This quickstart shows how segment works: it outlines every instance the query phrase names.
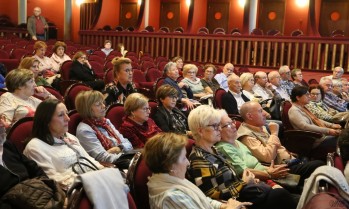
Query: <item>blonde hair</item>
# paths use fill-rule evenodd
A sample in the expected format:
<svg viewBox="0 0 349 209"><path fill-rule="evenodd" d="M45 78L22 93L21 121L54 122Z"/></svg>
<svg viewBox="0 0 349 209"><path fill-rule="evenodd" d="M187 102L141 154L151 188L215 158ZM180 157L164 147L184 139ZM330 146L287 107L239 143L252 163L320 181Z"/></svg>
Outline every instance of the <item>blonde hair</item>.
<svg viewBox="0 0 349 209"><path fill-rule="evenodd" d="M77 111L83 119L93 118L92 111L92 105L96 103L97 102L104 101L104 98L102 93L98 91L92 90L88 91L81 91L77 96L75 100L75 106Z"/></svg>
<svg viewBox="0 0 349 209"><path fill-rule="evenodd" d="M111 62L113 65L113 74L114 78L117 78L117 74L119 73L121 69L121 65L126 64L131 64L131 60L129 58L119 57L115 57Z"/></svg>
<svg viewBox="0 0 349 209"><path fill-rule="evenodd" d="M193 64L185 64L183 67L183 75L186 76L189 70L194 69L195 70L195 74L197 74L198 70L197 66Z"/></svg>
<svg viewBox="0 0 349 209"><path fill-rule="evenodd" d="M79 52L76 52L72 59L74 61L78 60L79 58L87 54L81 51L77 51Z"/></svg>
<svg viewBox="0 0 349 209"><path fill-rule="evenodd" d="M131 93L126 99L124 104L125 114L128 116L130 116L132 113L134 111L145 106L147 103L148 105L148 98L143 95L144 94L136 93Z"/></svg>
<svg viewBox="0 0 349 209"><path fill-rule="evenodd" d="M47 48L47 46L45 42L41 41L36 41L33 48L34 48L35 52L37 49L46 48Z"/></svg>
<svg viewBox="0 0 349 209"><path fill-rule="evenodd" d="M20 63L18 68L21 69L30 69L35 62L39 62L38 63L40 62L34 57L26 57L22 59Z"/></svg>
<svg viewBox="0 0 349 209"><path fill-rule="evenodd" d="M240 75L241 84L242 88L252 77L253 79L253 74L248 72L246 73L244 73Z"/></svg>
<svg viewBox="0 0 349 209"><path fill-rule="evenodd" d="M168 133L162 132L164 133L159 133L147 140L146 144L145 144L143 152L145 161L147 165L153 173L169 173L171 169L171 166L177 162L181 153L181 152L188 142L188 138L186 136L168 132Z"/></svg>
<svg viewBox="0 0 349 209"><path fill-rule="evenodd" d="M32 71L28 69L14 69L7 74L5 80L6 86L9 92L13 93L16 89L19 89L19 87L25 86L28 81L32 79L34 79L34 75Z"/></svg>

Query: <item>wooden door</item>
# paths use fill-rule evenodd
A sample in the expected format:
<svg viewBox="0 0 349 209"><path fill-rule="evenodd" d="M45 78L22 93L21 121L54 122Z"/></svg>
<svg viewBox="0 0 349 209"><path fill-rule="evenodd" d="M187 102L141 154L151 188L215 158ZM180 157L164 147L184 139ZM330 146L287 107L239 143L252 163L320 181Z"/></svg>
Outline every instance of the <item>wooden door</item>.
<svg viewBox="0 0 349 209"><path fill-rule="evenodd" d="M161 2L160 19L160 27L167 27L171 30L169 31L173 31L175 28L180 27L180 2Z"/></svg>
<svg viewBox="0 0 349 209"><path fill-rule="evenodd" d="M206 26L209 30L211 34L213 32L215 28L221 28L225 29L226 33L229 32L228 24L229 22L229 9L230 5L229 1L208 1L208 6L206 24Z"/></svg>
<svg viewBox="0 0 349 209"><path fill-rule="evenodd" d="M275 1L265 0L261 0L260 3L259 13L258 24L258 28L263 30L264 34L266 35L269 30L277 30L281 32L283 35L284 27L285 4L284 0Z"/></svg>
<svg viewBox="0 0 349 209"><path fill-rule="evenodd" d="M137 25L137 17L138 19L137 10L137 3L127 2L121 2L120 5L120 24L118 24L124 27L124 28L131 27L136 27Z"/></svg>
<svg viewBox="0 0 349 209"><path fill-rule="evenodd" d="M322 3L321 7L319 31L322 37L323 36L331 36L332 31L339 29L344 31L344 35L347 36L349 35L349 1L347 0L323 0Z"/></svg>

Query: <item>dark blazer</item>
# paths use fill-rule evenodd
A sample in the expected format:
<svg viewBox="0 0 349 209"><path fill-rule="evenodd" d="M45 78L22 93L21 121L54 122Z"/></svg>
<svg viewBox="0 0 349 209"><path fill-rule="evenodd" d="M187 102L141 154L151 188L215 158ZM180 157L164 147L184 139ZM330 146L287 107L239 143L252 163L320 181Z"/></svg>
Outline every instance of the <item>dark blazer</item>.
<svg viewBox="0 0 349 209"><path fill-rule="evenodd" d="M222 108L226 110L228 114L234 114L238 115L239 113L237 105L237 102L235 98L231 92L229 91L224 94L223 93L222 100ZM245 102L251 101L243 94L242 93L242 97Z"/></svg>
<svg viewBox="0 0 349 209"><path fill-rule="evenodd" d="M168 84L174 87L178 92L178 101L180 102L182 98L186 98L186 97L190 99L193 99L193 94L190 88L188 87L189 88L185 88L181 89L178 85L178 82L168 77L167 76L164 80L163 84ZM185 96L182 91L182 89L187 95Z"/></svg>
<svg viewBox="0 0 349 209"><path fill-rule="evenodd" d="M95 90L99 90L100 91L104 89L104 81L99 79L96 79L96 75L95 75L94 71L87 66L82 64L76 60L72 62L72 66L70 71L69 74L69 78L72 80L76 80L81 81L86 84L90 86Z"/></svg>
<svg viewBox="0 0 349 209"><path fill-rule="evenodd" d="M170 114L163 106L159 106L159 108L158 106L155 115L154 113L153 119L160 129L165 132L173 132L175 131L173 127L173 122L172 118ZM172 111L183 116L183 118L187 119L187 118L179 109L175 107ZM185 134L187 130L189 130L187 122L187 120L186 120L184 121L183 121L186 127L186 129L181 131L179 134Z"/></svg>

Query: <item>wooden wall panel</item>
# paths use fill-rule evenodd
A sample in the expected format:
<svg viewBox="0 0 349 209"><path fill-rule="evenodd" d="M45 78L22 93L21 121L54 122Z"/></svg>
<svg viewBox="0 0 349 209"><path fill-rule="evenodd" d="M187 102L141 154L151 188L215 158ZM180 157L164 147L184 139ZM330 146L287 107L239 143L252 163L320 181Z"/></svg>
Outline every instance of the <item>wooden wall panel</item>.
<svg viewBox="0 0 349 209"><path fill-rule="evenodd" d="M279 30L282 34L284 30L285 5L285 1L283 0L275 1L265 0L261 0L259 9L258 28L263 30L265 35L269 30L270 30L274 29Z"/></svg>
<svg viewBox="0 0 349 209"><path fill-rule="evenodd" d="M137 12L137 3L129 2L121 2L120 5L120 24L118 24L124 27L124 28L131 27L136 27L137 25L137 21L138 17Z"/></svg>
<svg viewBox="0 0 349 209"><path fill-rule="evenodd" d="M322 37L323 36L331 36L331 32L337 29L343 30L345 32L345 36L349 36L349 1L347 0L323 0L321 7L320 20L319 31Z"/></svg>
<svg viewBox="0 0 349 209"><path fill-rule="evenodd" d="M172 32L175 28L180 27L180 2L161 2L160 17L160 27L168 27Z"/></svg>
<svg viewBox="0 0 349 209"><path fill-rule="evenodd" d="M208 1L207 17L206 22L206 26L209 30L211 34L215 28L221 28L225 29L226 32L229 33L229 14L230 2L228 1Z"/></svg>

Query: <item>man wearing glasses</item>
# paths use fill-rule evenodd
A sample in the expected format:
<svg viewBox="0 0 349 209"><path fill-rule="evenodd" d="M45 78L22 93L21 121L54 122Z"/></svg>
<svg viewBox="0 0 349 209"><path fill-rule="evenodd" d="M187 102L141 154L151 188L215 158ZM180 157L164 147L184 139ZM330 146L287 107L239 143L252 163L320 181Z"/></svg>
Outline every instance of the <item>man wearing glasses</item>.
<svg viewBox="0 0 349 209"><path fill-rule="evenodd" d="M348 102L347 102L343 99L342 99L333 93L333 84L332 79L326 76L321 78L319 84L323 87L325 94L323 101L326 105L340 112L344 112L347 111L348 106Z"/></svg>
<svg viewBox="0 0 349 209"><path fill-rule="evenodd" d="M289 96L291 95L292 89L293 89L295 85L294 84L291 80L291 75L290 68L286 65L279 67L279 73L281 77L281 87L285 90L286 90Z"/></svg>
<svg viewBox="0 0 349 209"><path fill-rule="evenodd" d="M41 8L37 7L35 7L33 12L34 14L30 17L28 18L27 27L28 32L33 40L46 40L46 36L45 35L46 31L44 30L48 29L48 25L44 17L42 16L41 15Z"/></svg>

